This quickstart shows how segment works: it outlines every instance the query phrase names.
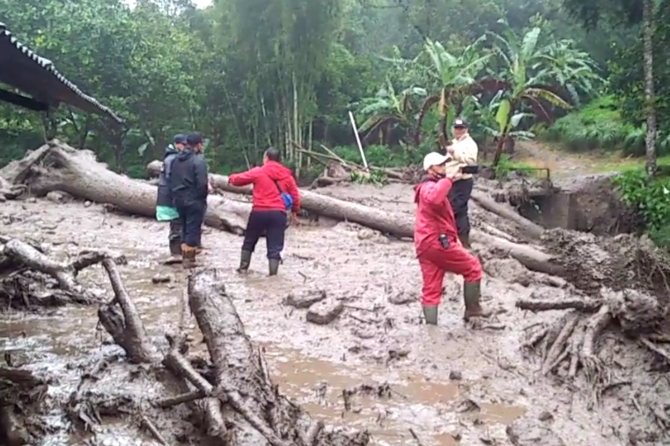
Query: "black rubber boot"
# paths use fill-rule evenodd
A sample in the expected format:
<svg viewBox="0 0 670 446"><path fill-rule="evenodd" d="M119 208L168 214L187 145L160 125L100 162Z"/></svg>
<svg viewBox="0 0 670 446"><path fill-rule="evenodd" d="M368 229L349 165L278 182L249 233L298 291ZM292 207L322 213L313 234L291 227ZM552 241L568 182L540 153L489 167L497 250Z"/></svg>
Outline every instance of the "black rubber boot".
<svg viewBox="0 0 670 446"><path fill-rule="evenodd" d="M273 276L277 275L279 266L281 262L281 260L277 259L269 259L269 276Z"/></svg>
<svg viewBox="0 0 670 446"><path fill-rule="evenodd" d="M248 272L248 268L249 269L252 256L252 252L251 252L243 250L241 252L240 263L239 267L237 270L238 273L244 273Z"/></svg>
<svg viewBox="0 0 670 446"><path fill-rule="evenodd" d="M480 303L481 293L481 286L480 282L472 282L470 283L465 283L463 290L465 310L463 320L468 321L472 318L486 318L491 317L492 313L483 309Z"/></svg>
<svg viewBox="0 0 670 446"><path fill-rule="evenodd" d="M177 256L181 256L181 240L179 239L173 239L169 241L169 246L171 254Z"/></svg>
<svg viewBox="0 0 670 446"><path fill-rule="evenodd" d="M425 322L426 324L431 325L437 325L438 319L438 306L422 306Z"/></svg>

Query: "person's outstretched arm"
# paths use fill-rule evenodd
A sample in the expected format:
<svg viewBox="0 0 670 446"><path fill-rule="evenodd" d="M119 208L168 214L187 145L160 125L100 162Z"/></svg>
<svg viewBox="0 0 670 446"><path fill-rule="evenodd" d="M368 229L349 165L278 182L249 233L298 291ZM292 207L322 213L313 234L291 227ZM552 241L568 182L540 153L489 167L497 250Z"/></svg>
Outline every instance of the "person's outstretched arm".
<svg viewBox="0 0 670 446"><path fill-rule="evenodd" d="M253 184L255 180L258 176L262 170L261 167L255 167L243 173L233 174L228 177L228 181L230 185L241 187L246 185Z"/></svg>

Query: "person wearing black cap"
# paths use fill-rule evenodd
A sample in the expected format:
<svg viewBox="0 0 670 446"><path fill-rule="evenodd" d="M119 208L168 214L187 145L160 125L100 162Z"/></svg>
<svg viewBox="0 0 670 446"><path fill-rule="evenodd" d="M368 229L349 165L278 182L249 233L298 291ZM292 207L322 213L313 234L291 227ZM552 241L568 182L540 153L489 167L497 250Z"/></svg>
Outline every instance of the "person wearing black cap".
<svg viewBox="0 0 670 446"><path fill-rule="evenodd" d="M187 141L187 146L180 152L172 163L169 183L174 205L179 213L182 226L182 239L181 250L184 268L190 268L196 266L196 255L202 229L209 190L208 170L205 158L200 155L203 149L203 139L199 133L188 134Z"/></svg>
<svg viewBox="0 0 670 446"><path fill-rule="evenodd" d="M470 224L468 214L468 205L473 188L474 182L471 174L461 174L454 178L453 185L448 195L449 201L453 210L457 225L458 233L458 237L463 247L467 249L471 248L470 241ZM460 118L456 118L453 123L452 128L453 143L447 147L447 153L451 155L455 161L467 165L477 165L478 149L477 144L469 135L467 122Z"/></svg>
<svg viewBox="0 0 670 446"><path fill-rule="evenodd" d="M187 139L186 135L180 134L174 136L173 143L166 148L159 178L156 206L156 217L158 221L170 221L170 227L168 239L170 252L174 255L181 255L181 223L178 212L173 205L172 194L168 183L171 171L171 166L178 153L186 146Z"/></svg>

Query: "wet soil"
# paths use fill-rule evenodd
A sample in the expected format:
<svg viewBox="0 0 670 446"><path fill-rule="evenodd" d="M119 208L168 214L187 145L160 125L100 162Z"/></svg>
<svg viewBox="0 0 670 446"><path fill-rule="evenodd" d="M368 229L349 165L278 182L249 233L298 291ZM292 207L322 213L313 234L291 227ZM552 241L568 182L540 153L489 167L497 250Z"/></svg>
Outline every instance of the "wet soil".
<svg viewBox="0 0 670 446"><path fill-rule="evenodd" d="M466 329L461 321L461 280L447 276L439 327L420 326L420 274L411 243L394 240L355 225L322 220L316 225L307 223L288 232L284 260L278 277L268 278L264 247L261 242L253 259L249 277L236 275L241 239L234 235L206 229L203 239L206 249L199 261L230 272L226 284L251 340L264 346L275 378L283 392L304 405L314 416L333 424L370 429L376 445L418 445L415 433L423 445L550 444L510 441L505 426L524 417L528 426L549 428L568 445L657 444L644 442L644 432L649 430L648 399L668 391L670 383L655 366L651 355L634 344L607 337L605 351L617 353L616 370L622 384L610 389L594 408L589 387L584 381L566 385L553 376L541 376L533 356L525 358L519 349L525 326L556 319L558 311L532 315L514 309L516 298L567 292L556 288L519 279L525 270L509 259L487 260L483 284L485 304L498 310L495 320L478 330ZM179 268L162 265L167 255L167 226L150 220L111 214L98 205L61 204L39 201L2 203L3 230L7 235L35 238L65 255L86 248L105 248L124 253L130 262L119 269L151 335L159 337L177 321L177 300L187 277ZM11 354L13 361L36 370L48 370L60 379L50 392L71 392L82 373L70 364L85 354L102 353L116 347L102 346L95 309L69 307L32 315L9 313L0 317L0 346ZM380 189L372 186L346 185L319 190L326 194L400 212L412 212L412 192L407 186L393 185ZM327 326L306 322L306 311L285 304L289 294L323 294L345 306L341 315ZM82 273L86 283L108 285L98 266ZM67 444L64 439L50 438L42 444ZM116 439L115 444L141 444L135 440ZM477 208L472 215L477 225Z"/></svg>

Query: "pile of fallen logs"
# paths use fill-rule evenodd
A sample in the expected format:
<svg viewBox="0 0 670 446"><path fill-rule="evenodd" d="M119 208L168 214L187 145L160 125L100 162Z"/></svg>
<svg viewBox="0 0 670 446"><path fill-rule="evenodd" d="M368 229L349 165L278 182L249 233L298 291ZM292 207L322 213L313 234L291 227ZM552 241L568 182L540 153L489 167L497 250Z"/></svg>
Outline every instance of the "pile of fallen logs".
<svg viewBox="0 0 670 446"><path fill-rule="evenodd" d="M44 404L47 378L13 367L0 368L0 440L9 445L32 444L45 434L45 419L61 409L80 432L94 431L109 418L126 418L129 430L139 426L160 445L200 444L198 438L209 437L213 444L237 446L365 446L371 439L367 432L353 432L326 427L283 396L272 382L262 352L251 344L230 297L226 293L223 276L216 270L202 270L189 277L187 292L180 299L180 322L167 333L165 349L148 337L141 318L121 279L115 258L103 252L88 252L69 263L60 263L20 240L3 238L3 255L14 263L16 270L24 269L54 277L62 293L79 302L91 303L88 297L94 294L76 280L77 272L99 262L108 275L113 293L111 298L106 297L98 312L101 324L125 354L125 362L112 356L103 358L82 374L81 382L66 401L50 401ZM209 361L190 355L186 333L192 313L203 335L209 354ZM138 392L131 387L139 374L147 383L140 388L151 389L160 384L158 393ZM116 380L111 387L95 388L105 377ZM15 413L23 414L21 423ZM186 417L194 422L185 424ZM192 415L185 417L184 409ZM101 303L103 295L95 300Z"/></svg>
<svg viewBox="0 0 670 446"><path fill-rule="evenodd" d="M548 370L554 370L567 358L578 358L569 367L568 375L581 367L593 371L593 352L598 333L610 325L645 326L657 331L668 310L666 277L670 274L670 266L665 255L649 244L632 237L618 239L590 237L572 231L546 230L519 215L508 206L497 202L481 191L474 191L472 198L484 210L504 218L514 229L505 231L488 224L485 217L474 223L475 228L471 235L475 245L501 256L514 258L529 270L563 278L584 295L583 302L557 302L532 305L520 300L519 308L537 311L572 308L588 317L575 317L558 323L559 330L546 330L536 336L550 346L556 345ZM0 170L0 175L11 184L23 186L33 194L42 195L55 190L66 192L78 198L114 205L124 212L154 217L155 187L114 173L98 163L90 152L75 150L57 141L53 142ZM413 215L406 213L394 213L326 196L310 190L300 190L302 206L312 213L359 224L399 238L411 238L413 234ZM206 221L208 225L237 233L244 231L250 203L211 195ZM248 195L252 188L230 186L225 176L212 174L211 179L215 190ZM652 333L637 330L640 340L648 348L654 344ZM155 174L160 170L160 162L153 162L148 167L149 172ZM568 345L563 341L575 334L582 340ZM662 356L667 356L664 349L655 349ZM644 297L633 294L632 290L643 293ZM585 346L580 356L578 346ZM636 330L626 330L628 336ZM533 341L529 345L538 345L539 341Z"/></svg>

